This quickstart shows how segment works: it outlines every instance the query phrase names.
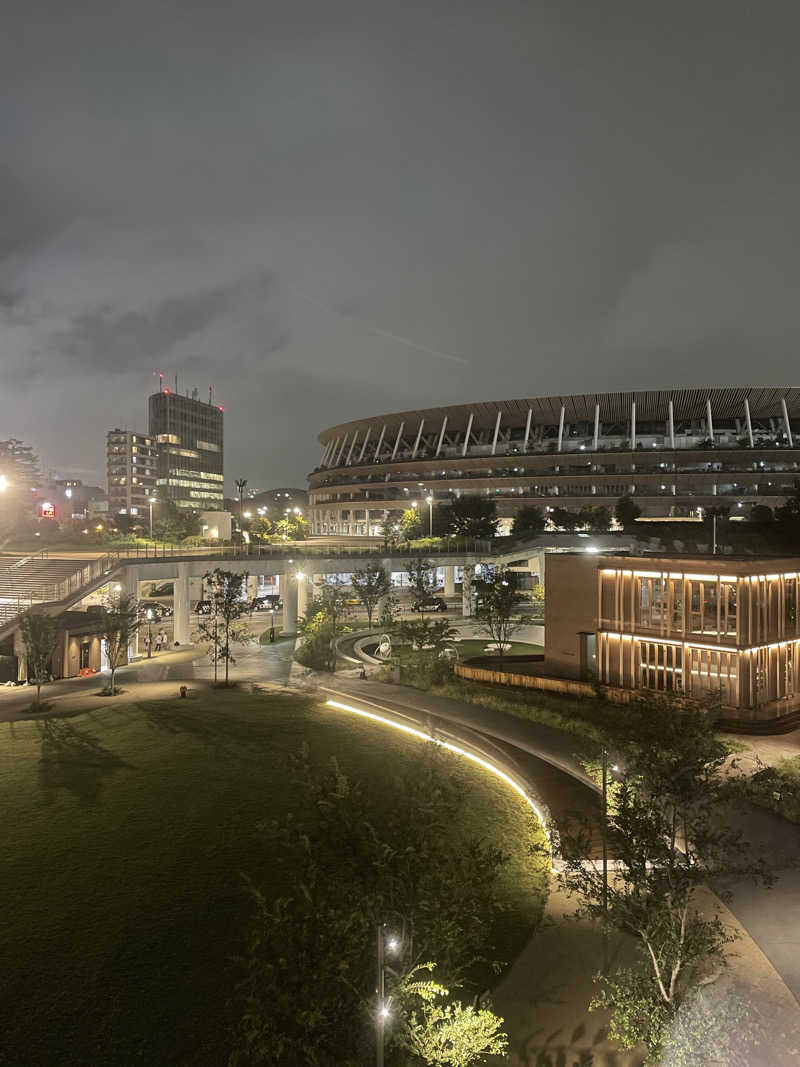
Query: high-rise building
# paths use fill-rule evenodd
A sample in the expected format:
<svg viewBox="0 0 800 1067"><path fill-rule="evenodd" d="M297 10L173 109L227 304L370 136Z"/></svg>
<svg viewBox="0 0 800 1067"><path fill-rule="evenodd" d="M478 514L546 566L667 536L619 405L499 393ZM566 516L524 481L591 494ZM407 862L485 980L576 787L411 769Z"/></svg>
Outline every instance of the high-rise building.
<svg viewBox="0 0 800 1067"><path fill-rule="evenodd" d="M223 407L198 400L196 396L183 396L168 389L163 389L149 397L149 423L150 435L158 447L157 496L161 499L169 499L178 506L203 510L221 510L223 506L224 473L223 466Z"/></svg>
<svg viewBox="0 0 800 1067"><path fill-rule="evenodd" d="M156 485L157 463L157 449L152 436L118 428L107 433L107 472L109 508L110 514L144 515L148 510L148 499L153 495Z"/></svg>

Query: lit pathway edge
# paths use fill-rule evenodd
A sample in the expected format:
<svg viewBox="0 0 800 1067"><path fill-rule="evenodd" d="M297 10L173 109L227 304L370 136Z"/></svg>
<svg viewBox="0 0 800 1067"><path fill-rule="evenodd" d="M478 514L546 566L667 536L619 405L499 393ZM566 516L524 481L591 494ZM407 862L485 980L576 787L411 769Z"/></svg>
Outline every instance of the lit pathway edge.
<svg viewBox="0 0 800 1067"><path fill-rule="evenodd" d="M323 688L323 691L339 696L345 696L347 700L327 699L324 706L359 716L379 724L399 730L422 741L433 743L477 764L501 780L523 798L533 811L540 823L549 843L552 856L557 850L557 841L553 840L551 829L552 824L548 807L534 792L532 784L495 751L489 752L464 736L449 729L444 729L438 723L434 726L430 714L422 714L417 718L397 712L371 701Z"/></svg>

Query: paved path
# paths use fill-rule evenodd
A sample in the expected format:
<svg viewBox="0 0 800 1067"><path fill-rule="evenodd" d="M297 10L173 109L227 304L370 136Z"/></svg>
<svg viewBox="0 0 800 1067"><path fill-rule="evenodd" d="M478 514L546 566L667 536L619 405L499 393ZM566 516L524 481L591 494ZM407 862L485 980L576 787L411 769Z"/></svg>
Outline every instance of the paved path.
<svg viewBox="0 0 800 1067"><path fill-rule="evenodd" d="M778 871L779 881L775 889L768 890L745 881L733 882L730 887L733 893L730 911L759 948L796 999L800 1003L800 827L762 809L752 808L746 814L733 816L746 836ZM323 691L377 702L401 712L411 710L451 721L498 739L545 761L592 789L597 789L577 762L574 753L576 742L564 732L484 708L400 686L366 682L338 676ZM559 812L564 810L562 786L557 782L551 792L542 794L557 821ZM586 811L587 791L574 796L571 807ZM533 768L533 781L538 779Z"/></svg>

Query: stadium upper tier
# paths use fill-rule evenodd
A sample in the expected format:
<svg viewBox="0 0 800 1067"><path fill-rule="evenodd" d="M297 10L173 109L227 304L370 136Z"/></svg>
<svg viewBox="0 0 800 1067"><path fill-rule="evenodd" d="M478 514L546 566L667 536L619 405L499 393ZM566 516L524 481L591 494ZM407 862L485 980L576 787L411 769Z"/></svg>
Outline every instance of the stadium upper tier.
<svg viewBox="0 0 800 1067"><path fill-rule="evenodd" d="M475 403L402 412L353 421L323 431L319 436L322 452L319 464L309 476L311 515L315 533L371 534L412 502L430 496L439 504L470 493L493 497L500 517L510 519L521 505L536 503L573 509L604 506L611 510L620 496L632 494L646 517L684 517L716 504L741 509L755 503L776 506L792 491L800 466L800 388L735 388L589 394Z"/></svg>

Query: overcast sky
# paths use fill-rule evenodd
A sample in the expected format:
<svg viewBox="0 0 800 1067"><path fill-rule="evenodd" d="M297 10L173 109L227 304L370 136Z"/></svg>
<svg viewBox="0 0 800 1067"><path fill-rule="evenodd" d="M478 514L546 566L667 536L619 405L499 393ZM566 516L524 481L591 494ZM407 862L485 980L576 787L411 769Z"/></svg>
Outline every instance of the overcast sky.
<svg viewBox="0 0 800 1067"><path fill-rule="evenodd" d="M301 485L319 457L318 430L347 419L415 406L543 394L710 384L800 384L795 370L800 326L797 4L567 2L322 0L150 2L4 0L0 41L0 437L24 437L56 473L105 482L104 432L116 425L146 430L146 397L156 386L155 369L206 396L209 384L226 408L226 474L260 487Z"/></svg>

